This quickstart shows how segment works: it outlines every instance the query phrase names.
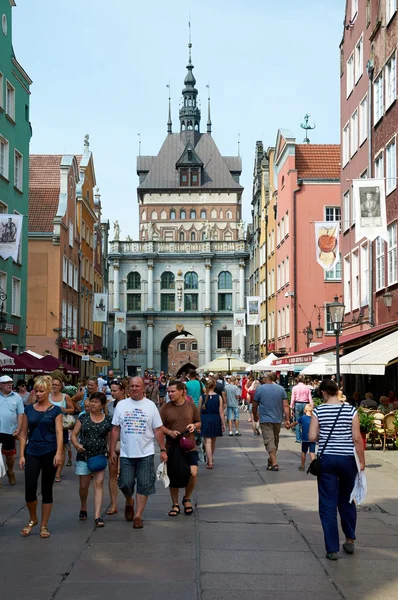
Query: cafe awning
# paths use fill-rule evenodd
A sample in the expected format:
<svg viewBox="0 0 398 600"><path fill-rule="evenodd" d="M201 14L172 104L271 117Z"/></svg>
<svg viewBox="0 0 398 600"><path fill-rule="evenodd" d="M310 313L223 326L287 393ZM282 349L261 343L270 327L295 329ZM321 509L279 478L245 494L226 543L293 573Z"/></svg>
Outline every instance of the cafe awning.
<svg viewBox="0 0 398 600"><path fill-rule="evenodd" d="M384 375L386 366L398 361L398 331L397 331L375 341L356 350L340 358L340 370L342 374Z"/></svg>
<svg viewBox="0 0 398 600"><path fill-rule="evenodd" d="M110 361L102 358L103 357L97 357L89 354L89 358L90 362L99 367L104 366L110 366ZM80 358L85 354L81 352L76 350L68 349L65 348L64 351L65 351L80 357Z"/></svg>

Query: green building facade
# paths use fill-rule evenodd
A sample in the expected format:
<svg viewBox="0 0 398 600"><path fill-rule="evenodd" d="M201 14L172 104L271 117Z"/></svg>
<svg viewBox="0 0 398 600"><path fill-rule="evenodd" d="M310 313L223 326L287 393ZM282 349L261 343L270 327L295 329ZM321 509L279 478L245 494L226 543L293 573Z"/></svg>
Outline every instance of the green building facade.
<svg viewBox="0 0 398 600"><path fill-rule="evenodd" d="M32 133L29 118L30 85L32 81L16 60L12 43L12 11L15 6L15 0L0 0L0 214L24 214L21 238L17 260L0 258L0 349L4 348L18 352L26 349L26 320L28 245L29 162L29 146Z"/></svg>

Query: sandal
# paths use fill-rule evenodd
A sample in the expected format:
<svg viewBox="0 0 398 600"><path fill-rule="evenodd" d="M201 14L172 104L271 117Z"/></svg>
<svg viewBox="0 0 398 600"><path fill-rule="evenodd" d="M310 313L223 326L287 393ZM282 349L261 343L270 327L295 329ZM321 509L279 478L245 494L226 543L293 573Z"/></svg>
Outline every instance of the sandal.
<svg viewBox="0 0 398 600"><path fill-rule="evenodd" d="M279 466L276 464L277 465L273 465L269 464L267 468L268 471L279 471Z"/></svg>
<svg viewBox="0 0 398 600"><path fill-rule="evenodd" d="M100 528L105 526L105 524L103 520L101 519L103 518L96 518L95 521L95 527L96 527Z"/></svg>
<svg viewBox="0 0 398 600"><path fill-rule="evenodd" d="M305 467L301 466L299 466L298 469L300 471L305 471Z"/></svg>
<svg viewBox="0 0 398 600"><path fill-rule="evenodd" d="M188 507L184 506L188 503L191 503L191 499L186 498L184 497L182 501L182 503L184 507L184 511L185 515L190 515L192 514L194 510L192 506Z"/></svg>
<svg viewBox="0 0 398 600"><path fill-rule="evenodd" d="M79 513L79 520L82 521L86 521L87 519L87 511L83 510L82 509Z"/></svg>
<svg viewBox="0 0 398 600"><path fill-rule="evenodd" d="M38 523L37 519L36 521L30 520L32 521L29 521L28 525L24 527L21 531L21 535L24 537L26 537L30 535L33 528L34 527L38 524Z"/></svg>
<svg viewBox="0 0 398 600"><path fill-rule="evenodd" d="M66 465L68 467L72 466L72 461L70 460L69 459Z"/></svg>
<svg viewBox="0 0 398 600"><path fill-rule="evenodd" d="M180 508L178 504L173 504L171 509L168 514L171 517L175 517L179 515L180 513Z"/></svg>
<svg viewBox="0 0 398 600"><path fill-rule="evenodd" d="M208 469L212 469L213 467L213 465L209 463L206 465L207 470Z"/></svg>
<svg viewBox="0 0 398 600"><path fill-rule="evenodd" d="M40 531L40 538L45 539L49 538L51 535L49 531L46 526L41 526Z"/></svg>
<svg viewBox="0 0 398 600"><path fill-rule="evenodd" d="M119 512L117 506L111 505L110 504L106 512L106 515L113 515Z"/></svg>
<svg viewBox="0 0 398 600"><path fill-rule="evenodd" d="M55 477L55 483L60 483L61 481L61 477Z"/></svg>

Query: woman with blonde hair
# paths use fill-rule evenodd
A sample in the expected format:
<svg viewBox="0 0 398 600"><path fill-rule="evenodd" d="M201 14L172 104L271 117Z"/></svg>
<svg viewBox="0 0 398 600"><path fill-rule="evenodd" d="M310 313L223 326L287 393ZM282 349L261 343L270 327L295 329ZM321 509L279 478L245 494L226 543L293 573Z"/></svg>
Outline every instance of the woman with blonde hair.
<svg viewBox="0 0 398 600"><path fill-rule="evenodd" d="M205 450L207 457L207 469L213 469L213 458L216 446L216 438L222 436L223 431L225 431L225 422L223 401L222 396L214 391L216 383L212 378L207 382L206 393L202 395L199 401L199 409L201 416L201 434L204 439Z"/></svg>
<svg viewBox="0 0 398 600"><path fill-rule="evenodd" d="M25 471L25 497L30 519L29 523L20 531L23 537L29 536L32 530L38 524L37 513L37 491L38 479L41 473L42 517L40 531L40 538L49 538L50 534L47 527L52 508L53 496L52 491L56 470L61 463L63 443L62 418L61 409L50 402L49 397L51 390L51 377L39 377L35 379L34 388L37 403L25 406L25 415L23 427L20 438L20 468Z"/></svg>

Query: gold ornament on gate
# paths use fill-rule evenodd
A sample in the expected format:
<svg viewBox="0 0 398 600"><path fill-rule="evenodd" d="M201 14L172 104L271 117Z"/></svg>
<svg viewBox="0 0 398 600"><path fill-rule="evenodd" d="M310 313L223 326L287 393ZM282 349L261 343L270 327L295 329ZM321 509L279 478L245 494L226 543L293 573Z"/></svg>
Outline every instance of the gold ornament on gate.
<svg viewBox="0 0 398 600"><path fill-rule="evenodd" d="M175 329L176 327L177 332L180 333L184 330L184 325L182 324L176 324Z"/></svg>

